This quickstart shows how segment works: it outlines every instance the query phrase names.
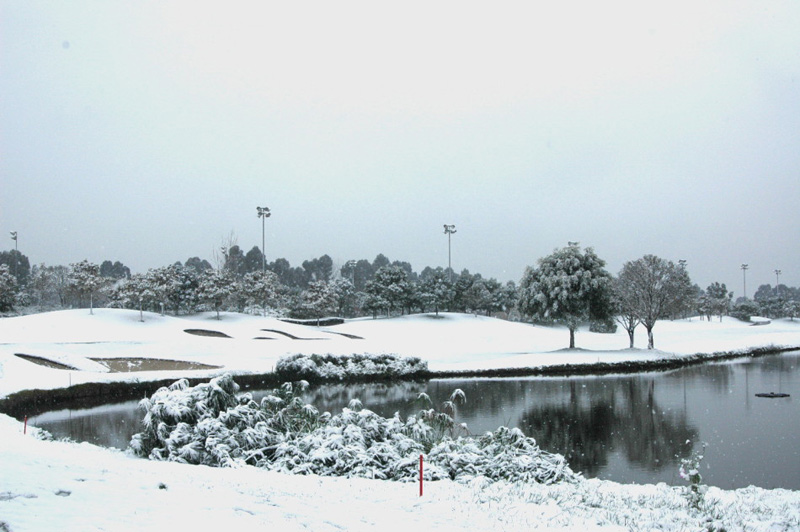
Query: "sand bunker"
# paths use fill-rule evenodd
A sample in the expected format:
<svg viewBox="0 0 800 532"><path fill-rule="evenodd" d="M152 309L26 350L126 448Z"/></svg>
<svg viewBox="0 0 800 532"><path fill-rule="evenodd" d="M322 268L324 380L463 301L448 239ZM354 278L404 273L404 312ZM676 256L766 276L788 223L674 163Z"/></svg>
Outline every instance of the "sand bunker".
<svg viewBox="0 0 800 532"><path fill-rule="evenodd" d="M201 329L185 329L184 332L194 335L201 336L223 338L231 338L230 336L224 333L217 331Z"/></svg>
<svg viewBox="0 0 800 532"><path fill-rule="evenodd" d="M108 368L111 373L121 373L147 371L199 370L218 369L222 367L193 362L160 359L140 358L116 358L110 359L92 358L90 359Z"/></svg>
<svg viewBox="0 0 800 532"><path fill-rule="evenodd" d="M61 363L57 362L41 357L17 353L16 352L15 356L33 363L50 368L56 369L69 370L77 370L77 368Z"/></svg>

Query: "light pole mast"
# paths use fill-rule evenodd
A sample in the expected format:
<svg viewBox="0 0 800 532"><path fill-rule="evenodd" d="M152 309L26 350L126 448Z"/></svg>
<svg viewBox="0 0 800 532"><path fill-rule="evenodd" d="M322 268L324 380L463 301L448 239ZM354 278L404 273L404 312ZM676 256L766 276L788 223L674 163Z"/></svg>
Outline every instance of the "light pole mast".
<svg viewBox="0 0 800 532"><path fill-rule="evenodd" d="M270 208L264 207L257 207L257 215L262 221L262 249L261 247L262 255L262 267L263 271L266 271L265 246L265 219L271 216Z"/></svg>
<svg viewBox="0 0 800 532"><path fill-rule="evenodd" d="M17 271L17 267L16 267L18 260L18 238L17 231L10 231L11 238L15 243L15 251L13 267L13 274L16 279Z"/></svg>
<svg viewBox="0 0 800 532"><path fill-rule="evenodd" d="M782 272L780 269L775 269L774 272L776 275L776 296L780 298L779 285L779 277Z"/></svg>
<svg viewBox="0 0 800 532"><path fill-rule="evenodd" d="M456 232L455 225L449 224L444 224L444 232L448 237L448 260L449 280L452 284L452 277L451 254L451 235Z"/></svg>
<svg viewBox="0 0 800 532"><path fill-rule="evenodd" d="M745 299L747 298L746 291L746 272L749 267L748 264L743 264L742 263L741 268L743 272L743 294Z"/></svg>

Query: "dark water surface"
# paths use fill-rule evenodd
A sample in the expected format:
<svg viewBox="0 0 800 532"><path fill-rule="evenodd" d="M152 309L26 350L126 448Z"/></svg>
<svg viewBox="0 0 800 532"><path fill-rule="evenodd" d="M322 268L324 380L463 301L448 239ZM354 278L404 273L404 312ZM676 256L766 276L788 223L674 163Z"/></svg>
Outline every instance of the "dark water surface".
<svg viewBox="0 0 800 532"><path fill-rule="evenodd" d="M619 376L493 379L434 380L424 383L329 385L309 390L306 399L322 411L338 412L353 398L361 399L363 406L387 417L399 412L404 417L422 408L414 400L421 391L427 393L438 408L457 387L464 391L468 401L457 409L456 422L465 423L474 435L502 426L519 427L524 433L535 438L543 449L565 455L573 469L587 476L627 483L685 483L678 475L679 463L703 442L708 444L701 470L705 483L728 489L755 485L767 488L800 489L800 351L778 355L690 367L670 372ZM81 410L50 412L28 420L58 436L124 449L138 428L142 416L134 401ZM756 398L756 392L787 392L793 397L777 399ZM251 391L258 400L266 391Z"/></svg>

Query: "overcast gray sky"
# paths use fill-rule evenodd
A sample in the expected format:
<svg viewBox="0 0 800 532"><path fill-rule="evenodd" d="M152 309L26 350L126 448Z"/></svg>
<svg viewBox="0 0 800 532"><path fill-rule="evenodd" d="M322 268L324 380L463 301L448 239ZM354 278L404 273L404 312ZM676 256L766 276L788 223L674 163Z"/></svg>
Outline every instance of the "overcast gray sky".
<svg viewBox="0 0 800 532"><path fill-rule="evenodd" d="M775 280L774 268L782 269L781 283L800 286L800 1L738 1L356 2L49 2L0 0L0 225L6 250L14 247L7 231L19 231L19 248L33 263L120 260L136 272L197 256L208 258L233 231L245 252L262 241L256 206L268 206L274 214L266 221L267 260L284 257L294 265L327 253L338 263L384 253L392 260L408 260L416 269L447 264L447 241L442 224L455 224L453 267L518 282L526 266L571 240L594 248L615 275L625 261L650 253L675 261L686 259L691 277L703 287L717 280L742 295L741 263L748 263L747 292Z"/></svg>

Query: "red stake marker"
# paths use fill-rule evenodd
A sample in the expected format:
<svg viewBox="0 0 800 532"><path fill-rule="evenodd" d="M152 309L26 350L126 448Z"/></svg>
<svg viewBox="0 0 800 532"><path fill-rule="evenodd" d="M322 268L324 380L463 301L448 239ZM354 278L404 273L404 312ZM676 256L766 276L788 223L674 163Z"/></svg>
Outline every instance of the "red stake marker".
<svg viewBox="0 0 800 532"><path fill-rule="evenodd" d="M419 490L420 498L423 494L423 456L424 455L420 454L419 461Z"/></svg>

